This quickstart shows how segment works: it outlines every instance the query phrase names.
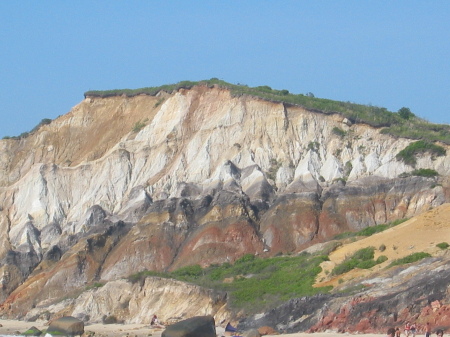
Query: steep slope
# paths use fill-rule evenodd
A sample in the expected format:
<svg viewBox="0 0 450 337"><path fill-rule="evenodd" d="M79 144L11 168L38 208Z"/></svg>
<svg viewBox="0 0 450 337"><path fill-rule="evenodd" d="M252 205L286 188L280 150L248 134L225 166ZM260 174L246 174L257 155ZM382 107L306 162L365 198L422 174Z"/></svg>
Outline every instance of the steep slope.
<svg viewBox="0 0 450 337"><path fill-rule="evenodd" d="M325 114L298 106L264 100L249 96L233 96L228 89L199 85L192 88L150 95L99 97L88 96L67 114L42 127L25 139L1 141L0 176L0 263L2 312L12 317L21 317L33 307L45 306L96 282L114 281L144 270L173 270L187 265L232 262L247 252L264 256L297 252L315 243L324 241L343 231L359 229L401 218L414 216L449 201L450 146L440 144L447 154L438 157L427 152L417 155L415 168L396 159L396 155L414 141L380 133L380 129L364 124L353 124L338 114ZM416 168L434 169L441 177L397 177Z"/></svg>

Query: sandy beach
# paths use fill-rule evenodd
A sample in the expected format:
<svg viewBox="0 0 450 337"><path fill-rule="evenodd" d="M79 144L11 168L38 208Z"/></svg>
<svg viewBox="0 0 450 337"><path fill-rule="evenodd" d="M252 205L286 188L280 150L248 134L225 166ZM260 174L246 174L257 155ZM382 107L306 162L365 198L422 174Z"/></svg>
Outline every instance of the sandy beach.
<svg viewBox="0 0 450 337"><path fill-rule="evenodd" d="M94 324L90 325L88 323L85 327L85 332L95 332L95 336L101 337L105 337L109 336L114 337L123 337L127 336L134 337L146 337L150 336L155 337L160 337L164 329L162 328L152 328L151 326L144 324ZM0 320L0 336L19 335L33 326L41 330L46 330L47 328L46 322L30 322L15 320ZM328 332L323 332L319 333L302 333L284 334L281 336L292 337L318 337L347 336L381 337L386 336L383 334L356 334ZM224 328L218 327L216 329L219 336L222 334ZM271 337L281 335L265 335Z"/></svg>

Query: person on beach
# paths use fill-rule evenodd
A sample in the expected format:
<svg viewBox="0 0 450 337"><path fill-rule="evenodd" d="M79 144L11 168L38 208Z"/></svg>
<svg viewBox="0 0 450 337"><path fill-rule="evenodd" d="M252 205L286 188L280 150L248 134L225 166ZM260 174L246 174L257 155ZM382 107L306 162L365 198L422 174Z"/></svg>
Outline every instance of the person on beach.
<svg viewBox="0 0 450 337"><path fill-rule="evenodd" d="M409 337L410 333L410 323L408 322L407 321L404 328L405 336L408 337Z"/></svg>
<svg viewBox="0 0 450 337"><path fill-rule="evenodd" d="M425 332L425 337L430 337L431 335L431 326L429 322L426 323L425 331L426 333Z"/></svg>
<svg viewBox="0 0 450 337"><path fill-rule="evenodd" d="M416 323L412 323L410 327L410 330L412 337L415 337L416 335Z"/></svg>
<svg viewBox="0 0 450 337"><path fill-rule="evenodd" d="M401 336L401 332L399 327L396 327L395 332L395 337L400 337Z"/></svg>
<svg viewBox="0 0 450 337"><path fill-rule="evenodd" d="M157 317L156 314L154 315L153 316L150 324L153 325L157 325L159 322Z"/></svg>
<svg viewBox="0 0 450 337"><path fill-rule="evenodd" d="M387 337L395 337L396 332L395 328L389 328L387 331Z"/></svg>
<svg viewBox="0 0 450 337"><path fill-rule="evenodd" d="M443 335L443 330L442 329L438 329L436 332L436 333L438 337L442 337Z"/></svg>

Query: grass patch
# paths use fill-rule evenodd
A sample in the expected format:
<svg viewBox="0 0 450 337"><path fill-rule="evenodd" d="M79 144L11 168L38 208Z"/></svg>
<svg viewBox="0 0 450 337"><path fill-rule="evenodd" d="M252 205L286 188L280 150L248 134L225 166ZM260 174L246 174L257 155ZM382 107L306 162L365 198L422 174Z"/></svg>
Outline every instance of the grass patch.
<svg viewBox="0 0 450 337"><path fill-rule="evenodd" d="M430 254L423 252L418 252L409 255L403 258L395 260L391 263L389 265L387 268L393 267L394 266L407 264L419 261L420 260L431 256Z"/></svg>
<svg viewBox="0 0 450 337"><path fill-rule="evenodd" d="M444 250L445 250L450 246L447 242L443 242L438 244L435 246L441 249Z"/></svg>
<svg viewBox="0 0 450 337"><path fill-rule="evenodd" d="M135 282L149 276L156 276L176 279L212 289L228 292L230 306L237 310L244 310L248 313L254 313L258 311L272 308L292 298L305 296L328 292L332 287L313 288L317 274L321 271L320 263L329 259L324 255L315 255L303 254L294 257L286 256L281 256L270 258L260 258L248 253L237 260L234 264L226 263L219 265L212 265L206 268L202 268L197 265L182 268L170 273L142 272L128 277L128 279ZM229 282L223 282L226 278Z"/></svg>

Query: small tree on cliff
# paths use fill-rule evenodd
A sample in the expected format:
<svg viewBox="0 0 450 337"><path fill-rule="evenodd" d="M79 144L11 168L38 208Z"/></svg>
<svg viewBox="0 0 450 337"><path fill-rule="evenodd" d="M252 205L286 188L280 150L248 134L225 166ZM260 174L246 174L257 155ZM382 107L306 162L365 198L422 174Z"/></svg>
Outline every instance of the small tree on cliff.
<svg viewBox="0 0 450 337"><path fill-rule="evenodd" d="M406 120L408 120L416 116L411 112L409 108L405 107L402 107L402 108L398 110L398 115L399 113L400 117Z"/></svg>

